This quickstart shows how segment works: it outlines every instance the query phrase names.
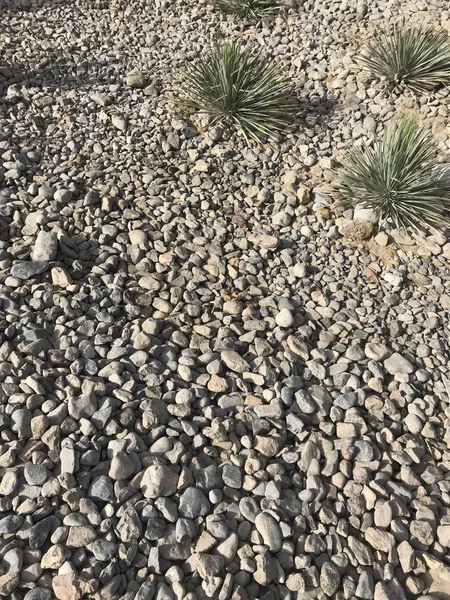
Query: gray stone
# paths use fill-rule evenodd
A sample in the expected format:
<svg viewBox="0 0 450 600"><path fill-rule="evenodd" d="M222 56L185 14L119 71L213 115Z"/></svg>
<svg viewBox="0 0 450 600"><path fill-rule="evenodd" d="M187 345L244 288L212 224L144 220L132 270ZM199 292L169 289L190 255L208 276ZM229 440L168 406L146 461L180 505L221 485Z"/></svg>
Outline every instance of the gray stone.
<svg viewBox="0 0 450 600"><path fill-rule="evenodd" d="M102 475L95 478L91 484L88 491L88 496L95 500L99 500L103 502L113 502L115 498L114 491L113 483L109 476Z"/></svg>
<svg viewBox="0 0 450 600"><path fill-rule="evenodd" d="M280 526L276 519L271 514L266 512L262 512L257 515L255 519L255 525L262 537L264 542L269 548L270 551L277 552L282 548L283 538Z"/></svg>
<svg viewBox="0 0 450 600"><path fill-rule="evenodd" d="M31 262L22 262L14 264L11 269L11 275L21 280L26 280L36 276L43 273L48 267L48 262L44 261L35 261Z"/></svg>
<svg viewBox="0 0 450 600"><path fill-rule="evenodd" d="M384 360L383 364L385 368L390 374L394 375L398 373L403 374L409 374L414 372L414 366L406 359L396 352L388 358Z"/></svg>
<svg viewBox="0 0 450 600"><path fill-rule="evenodd" d="M337 568L333 563L329 562L325 562L322 566L320 574L320 586L322 590L327 596L331 597L338 589L340 584L341 578L339 572Z"/></svg>
<svg viewBox="0 0 450 600"><path fill-rule="evenodd" d="M200 516L203 516L207 514L210 508L210 504L208 500L200 490L193 487L189 487L184 491L180 497L179 505L178 509L181 516L190 519L194 519Z"/></svg>
<svg viewBox="0 0 450 600"><path fill-rule="evenodd" d="M291 311L286 308L284 308L276 315L275 320L276 322L280 327L287 328L291 327L294 324L295 318Z"/></svg>
<svg viewBox="0 0 450 600"><path fill-rule="evenodd" d="M110 469L108 474L111 479L116 480L128 479L133 474L135 470L135 466L133 462L125 452L119 452L112 458L111 462Z"/></svg>
<svg viewBox="0 0 450 600"><path fill-rule="evenodd" d="M52 261L56 257L57 251L57 237L54 232L40 231L36 239L32 254L32 261L45 262Z"/></svg>
<svg viewBox="0 0 450 600"><path fill-rule="evenodd" d="M140 484L141 489L145 497L152 499L172 495L177 491L178 479L178 475L169 467L162 465L151 465L145 471Z"/></svg>
<svg viewBox="0 0 450 600"><path fill-rule="evenodd" d="M24 469L24 475L25 479L29 485L43 485L48 477L48 473L47 469L44 465L34 464L27 464Z"/></svg>

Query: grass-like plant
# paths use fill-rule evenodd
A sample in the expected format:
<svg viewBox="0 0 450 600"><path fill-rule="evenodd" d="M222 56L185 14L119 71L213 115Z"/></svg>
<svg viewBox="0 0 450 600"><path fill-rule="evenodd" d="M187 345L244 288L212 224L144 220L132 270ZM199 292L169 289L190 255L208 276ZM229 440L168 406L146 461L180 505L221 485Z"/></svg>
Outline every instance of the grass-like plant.
<svg viewBox="0 0 450 600"><path fill-rule="evenodd" d="M272 17L279 11L279 5L277 0L214 0L214 6L223 12L230 14L234 14L243 17L255 19L260 19Z"/></svg>
<svg viewBox="0 0 450 600"><path fill-rule="evenodd" d="M362 51L360 58L361 63L378 79L384 84L389 91L401 91L406 87L419 94L432 90L439 85L450 83L450 39L446 32L434 30L426 26L418 26L410 25L400 22L378 33L372 42Z"/></svg>
<svg viewBox="0 0 450 600"><path fill-rule="evenodd" d="M286 128L290 121L292 106L289 83L280 73L275 63L268 57L234 43L228 43L214 49L211 53L204 55L188 67L180 87L182 105L187 109L207 113L210 126L221 124L231 125L242 132L247 141L251 139L260 142L273 138L276 133Z"/></svg>
<svg viewBox="0 0 450 600"><path fill-rule="evenodd" d="M389 221L396 227L411 227L416 230L425 226L436 230L449 225L450 195L450 180L447 174L438 171L435 159L437 149L433 136L421 127L413 117L407 115L400 119L392 122L375 141L373 147L365 146L354 148L345 159L342 166L337 172L337 181L336 188L340 196L340 202L345 208L354 207L366 208L374 211L380 222Z"/></svg>

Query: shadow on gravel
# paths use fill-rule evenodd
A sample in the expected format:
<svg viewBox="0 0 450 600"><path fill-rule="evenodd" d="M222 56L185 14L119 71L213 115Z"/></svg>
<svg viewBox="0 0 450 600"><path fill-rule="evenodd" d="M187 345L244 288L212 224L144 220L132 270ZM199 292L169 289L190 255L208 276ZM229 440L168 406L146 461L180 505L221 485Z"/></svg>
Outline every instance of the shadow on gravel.
<svg viewBox="0 0 450 600"><path fill-rule="evenodd" d="M97 91L99 86L117 83L117 72L112 68L102 63L95 61L77 63L73 62L72 58L49 54L46 66L30 68L22 64L10 64L0 61L0 94L5 93L4 90L13 84L24 85L35 88L40 88L50 91L57 89L64 90L88 88L94 85Z"/></svg>
<svg viewBox="0 0 450 600"><path fill-rule="evenodd" d="M30 12L45 8L54 9L58 7L73 5L73 0L0 0L0 14L4 13L19 12Z"/></svg>
<svg viewBox="0 0 450 600"><path fill-rule="evenodd" d="M327 90L325 97L321 97L312 95L309 97L300 97L298 100L298 120L303 123L311 122L313 124L319 120L326 121L335 112L339 110L339 104L337 99L331 91Z"/></svg>

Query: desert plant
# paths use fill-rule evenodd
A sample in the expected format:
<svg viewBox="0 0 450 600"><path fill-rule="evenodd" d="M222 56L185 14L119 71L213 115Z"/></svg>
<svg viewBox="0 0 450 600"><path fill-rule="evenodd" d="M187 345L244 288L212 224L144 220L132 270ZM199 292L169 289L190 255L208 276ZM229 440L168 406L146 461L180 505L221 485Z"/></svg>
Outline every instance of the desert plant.
<svg viewBox="0 0 450 600"><path fill-rule="evenodd" d="M389 221L396 227L405 227L410 226L415 229L425 226L438 229L449 224L448 212L450 208L450 181L445 171L437 169L434 160L436 152L436 146L433 136L421 127L413 117L408 115L391 123L375 141L373 146L362 146L353 149L346 158L338 171L336 188L339 194L341 204L345 207L357 207L371 209L378 217L379 221Z"/></svg>
<svg viewBox="0 0 450 600"><path fill-rule="evenodd" d="M247 140L252 139L259 142L271 138L289 124L292 107L289 83L279 72L277 67L270 58L234 43L228 43L214 49L212 52L201 57L187 68L180 89L181 104L189 110L201 111L209 115L209 125L226 124L234 126L241 131Z"/></svg>
<svg viewBox="0 0 450 600"><path fill-rule="evenodd" d="M277 0L214 0L214 6L222 11L229 14L235 14L242 17L246 17L254 19L258 19L271 17L276 14L279 9L279 5Z"/></svg>
<svg viewBox="0 0 450 600"><path fill-rule="evenodd" d="M365 67L391 91L407 88L419 94L432 90L439 85L450 82L450 39L445 31L437 31L425 26L412 26L401 22L393 25L389 28L379 32L374 39L361 53L360 60Z"/></svg>

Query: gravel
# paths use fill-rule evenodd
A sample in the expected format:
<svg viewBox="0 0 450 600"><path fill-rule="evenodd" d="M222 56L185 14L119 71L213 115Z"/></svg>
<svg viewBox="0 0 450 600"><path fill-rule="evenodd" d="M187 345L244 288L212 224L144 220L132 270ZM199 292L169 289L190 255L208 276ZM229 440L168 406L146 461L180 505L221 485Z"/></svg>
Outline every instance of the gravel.
<svg viewBox="0 0 450 600"><path fill-rule="evenodd" d="M429 98L387 97L354 62L361 42L400 14L395 0L294 2L270 22L253 24L217 14L207 3L82 0L0 0L0 423L0 596L9 600L327 600L441 600L448 597L450 578L449 397L450 237L379 229L368 211L343 212L332 204L332 167L355 142L370 141L396 113L413 108L438 136L442 161L449 162L448 90ZM271 52L297 91L300 124L272 146L250 147L222 126L205 133L201 116L177 115L169 96L180 70L214 39L238 39ZM450 30L450 13L444 0L405 1L400 15L412 22L431 22Z"/></svg>

